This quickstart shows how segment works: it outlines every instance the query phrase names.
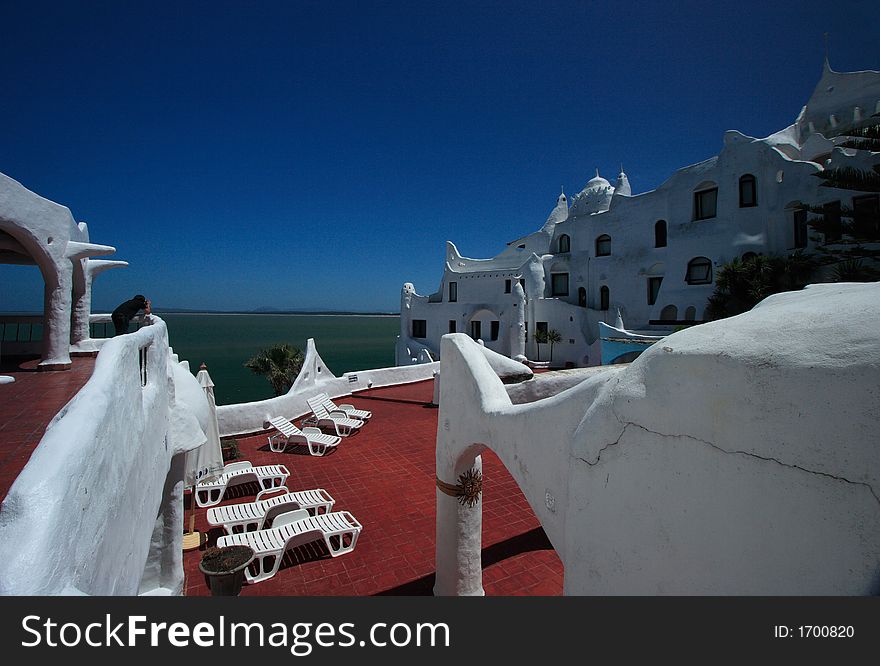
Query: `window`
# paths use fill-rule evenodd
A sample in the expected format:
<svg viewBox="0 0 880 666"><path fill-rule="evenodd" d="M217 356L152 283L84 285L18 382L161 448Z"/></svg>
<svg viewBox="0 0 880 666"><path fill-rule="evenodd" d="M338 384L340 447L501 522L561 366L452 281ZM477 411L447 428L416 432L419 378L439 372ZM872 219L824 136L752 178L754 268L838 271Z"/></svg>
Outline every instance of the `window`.
<svg viewBox="0 0 880 666"><path fill-rule="evenodd" d="M794 210L793 218L794 238L794 248L803 248L807 247L808 236L807 235L807 210L805 209Z"/></svg>
<svg viewBox="0 0 880 666"><path fill-rule="evenodd" d="M655 223L654 231L655 235L655 248L666 247L667 245L667 224L665 220L660 220Z"/></svg>
<svg viewBox="0 0 880 666"><path fill-rule="evenodd" d="M536 332L542 332L546 334L548 332L549 328L548 322L540 322L540 321L536 323Z"/></svg>
<svg viewBox="0 0 880 666"><path fill-rule="evenodd" d="M558 253L566 253L570 252L570 236L564 234L559 237L558 244Z"/></svg>
<svg viewBox="0 0 880 666"><path fill-rule="evenodd" d="M830 202L823 205L823 214L825 221L825 242L839 241L842 237L841 214L841 205L839 199L838 201Z"/></svg>
<svg viewBox="0 0 880 666"><path fill-rule="evenodd" d="M583 286L578 289L578 303L579 307L586 308L587 304L586 290Z"/></svg>
<svg viewBox="0 0 880 666"><path fill-rule="evenodd" d="M717 212L717 199L718 187L713 188L700 191L694 193L694 219L698 220L714 218Z"/></svg>
<svg viewBox="0 0 880 666"><path fill-rule="evenodd" d="M662 310L659 318L663 321L672 322L677 321L677 307L674 305L666 305Z"/></svg>
<svg viewBox="0 0 880 666"><path fill-rule="evenodd" d="M866 238L875 239L880 233L880 195L876 194L871 194L853 198L853 227L854 235L858 238Z"/></svg>
<svg viewBox="0 0 880 666"><path fill-rule="evenodd" d="M684 319L689 322L695 321L696 313L696 308L693 306L689 306L685 311Z"/></svg>
<svg viewBox="0 0 880 666"><path fill-rule="evenodd" d="M470 333L471 337L475 340L482 338L481 329L481 320L472 320L470 327Z"/></svg>
<svg viewBox="0 0 880 666"><path fill-rule="evenodd" d="M499 336L500 321L490 321L490 341L497 341Z"/></svg>
<svg viewBox="0 0 880 666"><path fill-rule="evenodd" d="M558 296L567 296L569 292L569 273L553 273L551 276L551 295L555 297Z"/></svg>
<svg viewBox="0 0 880 666"><path fill-rule="evenodd" d="M596 240L596 256L609 256L611 253L611 237L606 234L602 234Z"/></svg>
<svg viewBox="0 0 880 666"><path fill-rule="evenodd" d="M449 320L448 328L448 332L451 333L456 333L457 331L457 324L456 320Z"/></svg>
<svg viewBox="0 0 880 666"><path fill-rule="evenodd" d="M449 295L448 302L457 302L457 282L449 282Z"/></svg>
<svg viewBox="0 0 880 666"><path fill-rule="evenodd" d="M741 258L743 262L748 262L754 260L757 256L757 254L753 252L747 252L743 254Z"/></svg>
<svg viewBox="0 0 880 666"><path fill-rule="evenodd" d="M508 280L505 280L505 288L504 293L508 294L511 293L512 287L512 283L510 279L506 279Z"/></svg>
<svg viewBox="0 0 880 666"><path fill-rule="evenodd" d="M519 281L519 283L525 293L526 284L524 278L520 278Z"/></svg>
<svg viewBox="0 0 880 666"><path fill-rule="evenodd" d="M655 305L663 278L661 277L652 277L648 279L648 305Z"/></svg>
<svg viewBox="0 0 880 666"><path fill-rule="evenodd" d="M602 286L600 289L600 302L599 309L603 311L608 311L610 304L610 292L608 286Z"/></svg>
<svg viewBox="0 0 880 666"><path fill-rule="evenodd" d="M412 338L426 338L426 320L417 320L413 319L412 322Z"/></svg>
<svg viewBox="0 0 880 666"><path fill-rule="evenodd" d="M712 282L712 263L708 258L702 257L698 257L691 260L688 264L686 276L687 283L692 285L697 284L707 284Z"/></svg>
<svg viewBox="0 0 880 666"><path fill-rule="evenodd" d="M750 174L745 174L739 178L739 207L753 207L757 205L756 196L756 180L754 176Z"/></svg>

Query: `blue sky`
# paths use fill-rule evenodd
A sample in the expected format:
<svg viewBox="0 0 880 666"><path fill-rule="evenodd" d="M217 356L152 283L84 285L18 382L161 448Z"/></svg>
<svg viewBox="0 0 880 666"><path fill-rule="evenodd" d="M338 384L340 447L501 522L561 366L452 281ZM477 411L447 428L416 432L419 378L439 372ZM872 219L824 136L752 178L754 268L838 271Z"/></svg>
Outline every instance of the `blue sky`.
<svg viewBox="0 0 880 666"><path fill-rule="evenodd" d="M423 295L437 289L447 238L469 257L492 257L508 242L541 226L562 186L573 195L598 169L612 181L622 161L636 193L654 188L676 169L717 154L726 128L761 137L791 124L822 73L823 33L828 32L834 70L880 69L880 20L872 2L530 2L134 2L6 2L0 5L0 170L41 195L68 206L78 221L88 221L93 242L113 245L131 267L102 274L94 284L94 311L106 310L139 292L161 307L398 310L400 285L410 280ZM0 265L0 310L42 310L42 281L36 268Z"/></svg>

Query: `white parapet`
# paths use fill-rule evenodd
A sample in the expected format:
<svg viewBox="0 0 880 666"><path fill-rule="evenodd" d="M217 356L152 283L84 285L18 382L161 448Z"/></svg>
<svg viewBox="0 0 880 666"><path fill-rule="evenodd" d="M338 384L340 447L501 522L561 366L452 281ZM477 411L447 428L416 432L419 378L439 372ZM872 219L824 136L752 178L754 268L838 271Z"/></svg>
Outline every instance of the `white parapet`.
<svg viewBox="0 0 880 666"><path fill-rule="evenodd" d="M108 340L97 357L91 379L51 421L29 461L11 487L0 512L0 595L134 595L140 593L182 593L183 573L181 554L183 461L187 450L205 440L192 414L185 432L180 425L187 415L180 412L194 408L175 397L175 388L196 379L173 368L166 325L156 316L151 326Z"/></svg>
<svg viewBox="0 0 880 666"><path fill-rule="evenodd" d="M278 416L294 419L311 413L306 400L324 391L332 398L343 397L359 391L370 389L429 380L433 378L439 366L438 362L404 366L348 372L338 377L331 372L318 354L314 341L311 337L307 342L305 357L302 369L288 392L281 396L259 401L218 406L217 411L221 437L231 436L257 432L267 428L269 419Z"/></svg>
<svg viewBox="0 0 880 666"><path fill-rule="evenodd" d="M626 367L596 372L552 397L514 405L511 393L540 396L543 392L502 386L477 345L465 335L444 336L442 346L442 377L436 458L438 480L453 485L464 470L478 468L482 449L494 450L518 483L565 566L565 594L875 595L880 548L880 460L878 451L880 372L880 283L812 285L803 291L773 295L746 314L684 330L667 337ZM464 507L438 489L436 594L481 594L480 506Z"/></svg>

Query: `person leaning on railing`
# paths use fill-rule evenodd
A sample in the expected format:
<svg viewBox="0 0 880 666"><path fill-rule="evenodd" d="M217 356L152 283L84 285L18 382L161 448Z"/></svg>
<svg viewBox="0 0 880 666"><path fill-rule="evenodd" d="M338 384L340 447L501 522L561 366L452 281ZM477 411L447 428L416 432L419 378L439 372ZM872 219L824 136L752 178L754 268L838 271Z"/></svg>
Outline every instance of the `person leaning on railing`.
<svg viewBox="0 0 880 666"><path fill-rule="evenodd" d="M121 335L127 333L130 321L140 310L144 310L145 315L151 314L151 302L142 295L136 295L135 297L119 305L111 314L111 319L115 328L115 335Z"/></svg>

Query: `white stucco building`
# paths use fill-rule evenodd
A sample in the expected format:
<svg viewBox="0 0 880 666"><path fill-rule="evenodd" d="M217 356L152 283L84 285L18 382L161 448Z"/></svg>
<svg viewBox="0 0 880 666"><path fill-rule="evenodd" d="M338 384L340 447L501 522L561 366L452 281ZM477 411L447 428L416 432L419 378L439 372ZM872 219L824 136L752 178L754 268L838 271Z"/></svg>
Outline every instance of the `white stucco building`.
<svg viewBox="0 0 880 666"><path fill-rule="evenodd" d="M67 207L51 201L29 190L8 176L0 173L0 264L37 265L44 280L43 334L39 370L68 370L71 366L70 355L79 353L94 355L99 347L90 337L89 329L92 283L95 276L109 268L126 266L128 262L97 259L93 257L115 253L115 247L91 243L86 223L76 221Z"/></svg>
<svg viewBox="0 0 880 666"><path fill-rule="evenodd" d="M708 297L713 293L715 273L723 263L748 254L782 255L830 241L807 227L807 204L880 209L877 194L863 194L823 187L814 174L829 164L864 163L863 153L835 147L834 135L880 110L880 72L837 73L825 61L821 80L792 125L760 140L733 130L725 132L719 155L677 171L656 189L636 195L623 169L613 184L597 173L571 201L562 193L541 229L512 242L493 259L464 258L452 242L447 242L444 273L438 292L420 297L411 282L403 286L401 301L401 332L397 347L397 364L404 365L438 358L442 334L464 332L500 354L547 360L550 351L547 345L538 350L532 334L539 329L559 331L562 341L554 345L553 360L556 365L586 366L599 364L598 322L614 323L619 308L628 328L669 332L676 326L704 321Z"/></svg>

